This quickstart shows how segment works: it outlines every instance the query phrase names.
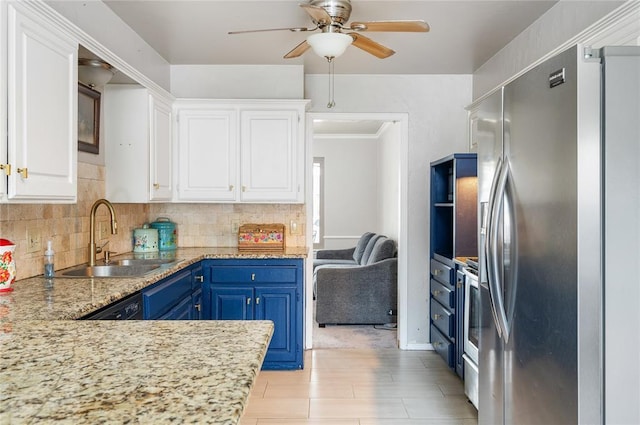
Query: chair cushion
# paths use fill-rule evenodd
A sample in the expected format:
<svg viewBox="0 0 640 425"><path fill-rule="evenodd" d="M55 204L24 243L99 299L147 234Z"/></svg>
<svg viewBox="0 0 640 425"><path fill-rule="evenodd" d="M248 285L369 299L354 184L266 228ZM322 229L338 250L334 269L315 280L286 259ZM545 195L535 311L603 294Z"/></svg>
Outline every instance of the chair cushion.
<svg viewBox="0 0 640 425"><path fill-rule="evenodd" d="M377 241L381 238L386 238L386 236L378 234L375 234L375 235L371 237L366 247L359 263L360 265L364 265L368 264L368 260L375 245Z"/></svg>
<svg viewBox="0 0 640 425"><path fill-rule="evenodd" d="M367 264L371 264L390 258L394 258L396 251L396 245L394 240L385 237L377 240L368 258Z"/></svg>
<svg viewBox="0 0 640 425"><path fill-rule="evenodd" d="M371 232L367 232L362 235L357 244L354 251L353 258L357 264L361 264L361 260L368 243L375 234Z"/></svg>

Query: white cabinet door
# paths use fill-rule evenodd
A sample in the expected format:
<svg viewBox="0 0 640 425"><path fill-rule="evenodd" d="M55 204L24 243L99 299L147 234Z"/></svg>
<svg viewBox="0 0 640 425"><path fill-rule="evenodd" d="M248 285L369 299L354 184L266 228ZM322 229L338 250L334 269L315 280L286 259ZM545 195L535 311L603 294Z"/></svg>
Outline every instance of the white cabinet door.
<svg viewBox="0 0 640 425"><path fill-rule="evenodd" d="M200 109L185 109L179 108L177 113L178 123L178 149L179 173L177 189L178 201L237 201L237 172L238 168L237 123L237 113L235 109L221 110L204 108Z"/></svg>
<svg viewBox="0 0 640 425"><path fill-rule="evenodd" d="M150 102L150 180L151 184L150 189L150 200L155 201L170 201L173 195L172 148L172 109L170 104L163 101L157 97L150 95Z"/></svg>
<svg viewBox="0 0 640 425"><path fill-rule="evenodd" d="M8 4L8 35L7 40L8 62L8 158L13 170L8 179L8 199L24 202L34 201L75 202L77 189L77 43L44 21L31 17L16 9L16 5Z"/></svg>
<svg viewBox="0 0 640 425"><path fill-rule="evenodd" d="M7 6L6 2L0 2L0 117L7 117L7 84L6 77L7 65L6 34L7 22ZM7 154L7 146L6 142L7 138L7 120L3 118L0 121L0 202L6 199L7 179L6 177L10 171Z"/></svg>
<svg viewBox="0 0 640 425"><path fill-rule="evenodd" d="M299 114L296 110L260 111L252 111L246 110L241 112L241 171L242 179L241 202L302 202L302 195L300 173L300 161L298 149L298 124Z"/></svg>
<svg viewBox="0 0 640 425"><path fill-rule="evenodd" d="M123 84L107 84L104 89L103 98L104 120L104 138L106 173L106 196L111 202L126 203L145 203L151 201L170 201L172 197L172 156L171 127L172 113L170 103L153 94L143 86Z"/></svg>

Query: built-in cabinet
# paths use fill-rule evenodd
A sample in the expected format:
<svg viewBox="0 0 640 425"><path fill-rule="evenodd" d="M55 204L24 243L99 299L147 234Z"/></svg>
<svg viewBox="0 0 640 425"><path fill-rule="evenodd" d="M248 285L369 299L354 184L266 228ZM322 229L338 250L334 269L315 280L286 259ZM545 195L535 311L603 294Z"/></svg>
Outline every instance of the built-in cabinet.
<svg viewBox="0 0 640 425"><path fill-rule="evenodd" d="M111 202L128 203L143 203L151 201L171 201L173 196L172 115L171 100L158 95L139 85L109 84L104 87L103 97L106 179L106 196Z"/></svg>
<svg viewBox="0 0 640 425"><path fill-rule="evenodd" d="M263 365L263 369L303 369L303 259L268 259L262 260L234 259L204 260L205 285L203 289L205 310L205 317L215 320L270 320L274 322L274 331Z"/></svg>
<svg viewBox="0 0 640 425"><path fill-rule="evenodd" d="M54 25L36 14L19 2L2 3L2 22L1 29L3 90L6 65L6 82L7 142L0 149L3 178L0 183L0 194L4 200L19 202L76 202L77 187L77 41Z"/></svg>
<svg viewBox="0 0 640 425"><path fill-rule="evenodd" d="M454 260L466 257L478 257L477 236L477 156L474 152L451 155L431 163L430 184L430 300L430 339L435 350L459 376L463 377L463 332L464 278Z"/></svg>
<svg viewBox="0 0 640 425"><path fill-rule="evenodd" d="M180 202L206 202L295 203L304 202L304 115L306 101L248 101L178 100L174 105L177 122L177 136L178 176L176 200Z"/></svg>

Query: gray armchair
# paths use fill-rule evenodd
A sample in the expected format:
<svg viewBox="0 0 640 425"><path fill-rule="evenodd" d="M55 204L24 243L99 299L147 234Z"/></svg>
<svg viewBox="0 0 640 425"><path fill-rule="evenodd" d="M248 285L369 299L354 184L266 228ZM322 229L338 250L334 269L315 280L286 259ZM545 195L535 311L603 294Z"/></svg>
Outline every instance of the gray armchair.
<svg viewBox="0 0 640 425"><path fill-rule="evenodd" d="M362 264L325 264L316 266L314 272L314 286L316 298L316 320L322 328L325 324L381 324L395 321L395 317L388 314L390 310L395 312L397 308L397 269L396 246L394 241L381 235L375 235L371 248L366 254L366 261Z"/></svg>

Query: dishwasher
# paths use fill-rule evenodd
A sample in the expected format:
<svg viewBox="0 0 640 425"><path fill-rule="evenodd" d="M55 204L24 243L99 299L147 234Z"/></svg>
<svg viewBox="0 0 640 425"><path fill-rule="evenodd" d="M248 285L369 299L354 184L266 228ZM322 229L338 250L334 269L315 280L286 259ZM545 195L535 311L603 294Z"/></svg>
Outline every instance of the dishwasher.
<svg viewBox="0 0 640 425"><path fill-rule="evenodd" d="M115 302L87 315L81 318L81 320L143 320L142 303L142 296L141 292L137 292L121 300Z"/></svg>

